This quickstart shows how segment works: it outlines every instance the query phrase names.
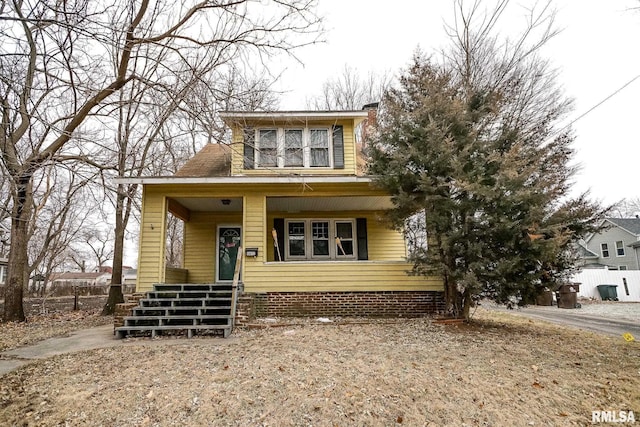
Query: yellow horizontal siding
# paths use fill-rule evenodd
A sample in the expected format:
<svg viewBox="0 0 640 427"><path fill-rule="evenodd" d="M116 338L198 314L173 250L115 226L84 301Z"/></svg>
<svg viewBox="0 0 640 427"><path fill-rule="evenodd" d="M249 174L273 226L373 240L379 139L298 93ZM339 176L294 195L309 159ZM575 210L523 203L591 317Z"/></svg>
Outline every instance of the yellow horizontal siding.
<svg viewBox="0 0 640 427"><path fill-rule="evenodd" d="M258 248L258 257L247 259L245 261L245 265L265 261L265 231L266 199L263 195L252 195L245 197L244 202L245 216L243 240L243 247Z"/></svg>
<svg viewBox="0 0 640 427"><path fill-rule="evenodd" d="M439 291L443 290L442 279L435 277L412 276L407 274L411 269L411 265L405 262L352 261L354 262L300 262L264 263L256 264L245 270L245 292L301 292L340 291L424 291L428 290Z"/></svg>
<svg viewBox="0 0 640 427"><path fill-rule="evenodd" d="M389 228L380 218L384 214L381 212L377 214L372 214L364 215L367 219L368 249L370 260L390 261L405 260L407 255L405 240L403 234L395 230Z"/></svg>
<svg viewBox="0 0 640 427"><path fill-rule="evenodd" d="M143 192L142 213L138 261L138 276L136 289L141 292L151 290L154 283L158 283L164 281L164 253L165 231L165 218L166 212L165 203L165 199L161 194L150 192L146 188Z"/></svg>
<svg viewBox="0 0 640 427"><path fill-rule="evenodd" d="M188 283L188 271L185 269L173 268L167 267L165 270L165 278L164 283Z"/></svg>
<svg viewBox="0 0 640 427"><path fill-rule="evenodd" d="M185 224L184 249L184 268L188 270L188 279L189 283L211 283L215 281L217 228L221 225L236 225L241 226L242 222L242 217L240 213L234 214L227 214L200 212L192 212L190 221Z"/></svg>

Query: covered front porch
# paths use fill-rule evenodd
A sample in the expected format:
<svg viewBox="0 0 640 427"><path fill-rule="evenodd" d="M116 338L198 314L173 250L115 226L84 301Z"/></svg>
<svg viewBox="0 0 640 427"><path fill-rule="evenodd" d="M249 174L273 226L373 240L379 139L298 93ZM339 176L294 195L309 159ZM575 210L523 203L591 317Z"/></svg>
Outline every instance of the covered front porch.
<svg viewBox="0 0 640 427"><path fill-rule="evenodd" d="M336 185L316 183L312 186L287 183L279 186L241 185L145 185L144 189L139 261L138 292L150 291L155 283L222 283L231 281L237 252L241 246L245 254L240 274L245 292L256 293L278 292L409 291L442 290L441 279L408 275L411 265L406 262L406 246L402 234L384 225L383 212L391 206L390 197L370 188L367 182L340 186L341 195L337 195ZM167 266L165 261L167 217L170 213L184 223L182 264L178 266Z"/></svg>

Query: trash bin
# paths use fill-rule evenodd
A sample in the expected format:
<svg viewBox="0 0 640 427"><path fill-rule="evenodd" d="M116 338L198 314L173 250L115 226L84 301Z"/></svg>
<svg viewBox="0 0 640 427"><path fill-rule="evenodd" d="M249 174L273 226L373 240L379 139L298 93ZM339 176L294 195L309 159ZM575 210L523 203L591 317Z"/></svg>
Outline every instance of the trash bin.
<svg viewBox="0 0 640 427"><path fill-rule="evenodd" d="M598 285L597 288L601 298L604 301L608 300L613 301L618 301L617 290L617 285L603 284L605 285Z"/></svg>
<svg viewBox="0 0 640 427"><path fill-rule="evenodd" d="M553 292L548 288L544 288L544 290L537 296L536 301L536 305L543 306L552 306L553 304Z"/></svg>
<svg viewBox="0 0 640 427"><path fill-rule="evenodd" d="M579 307L577 300L577 296L579 289L579 284L565 284L561 285L556 293L557 304L558 308L573 309Z"/></svg>

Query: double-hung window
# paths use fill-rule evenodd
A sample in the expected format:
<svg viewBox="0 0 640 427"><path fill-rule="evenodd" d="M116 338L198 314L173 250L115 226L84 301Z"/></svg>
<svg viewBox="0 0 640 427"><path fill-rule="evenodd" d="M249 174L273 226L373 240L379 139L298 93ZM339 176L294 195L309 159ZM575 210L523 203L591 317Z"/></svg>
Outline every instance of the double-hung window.
<svg viewBox="0 0 640 427"><path fill-rule="evenodd" d="M312 221L311 226L312 234L311 232L312 248L312 258L317 258L330 257L330 245L329 241L330 237L329 230L329 221Z"/></svg>
<svg viewBox="0 0 640 427"><path fill-rule="evenodd" d="M625 256L625 252L624 245L623 241L616 241L616 254L618 257L622 257Z"/></svg>
<svg viewBox="0 0 640 427"><path fill-rule="evenodd" d="M291 219L286 221L286 234L285 239L287 243L286 251L286 257L290 259L306 260L356 259L356 245L355 220L351 219L328 220L322 219Z"/></svg>
<svg viewBox="0 0 640 427"><path fill-rule="evenodd" d="M306 225L304 221L291 221L288 223L287 242L287 250L289 258L299 258L303 259L306 258L306 254L305 233Z"/></svg>
<svg viewBox="0 0 640 427"><path fill-rule="evenodd" d="M303 129L284 129L284 147L285 153L284 160L284 167L304 167Z"/></svg>
<svg viewBox="0 0 640 427"><path fill-rule="evenodd" d="M608 244L606 243L602 243L601 246L601 254L603 258L608 258L609 256L609 251Z"/></svg>
<svg viewBox="0 0 640 427"><path fill-rule="evenodd" d="M258 162L261 167L278 167L278 135L277 129L258 129L258 142L257 146L258 150Z"/></svg>
<svg viewBox="0 0 640 427"><path fill-rule="evenodd" d="M326 167L330 166L329 159L329 133L328 129L309 129L309 136L310 158L310 167Z"/></svg>
<svg viewBox="0 0 640 427"><path fill-rule="evenodd" d="M335 221L336 247L336 258L349 258L354 256L354 226L353 221Z"/></svg>

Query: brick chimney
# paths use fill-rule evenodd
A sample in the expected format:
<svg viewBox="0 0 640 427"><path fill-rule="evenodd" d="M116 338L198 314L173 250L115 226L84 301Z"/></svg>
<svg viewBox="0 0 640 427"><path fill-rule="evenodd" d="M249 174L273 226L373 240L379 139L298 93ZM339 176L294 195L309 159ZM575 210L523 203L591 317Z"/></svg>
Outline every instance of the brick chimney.
<svg viewBox="0 0 640 427"><path fill-rule="evenodd" d="M369 136L377 124L377 111L379 103L375 102L376 103L372 103L364 105L362 109L367 111L368 115L363 124L362 133L362 146L363 148L366 144Z"/></svg>

